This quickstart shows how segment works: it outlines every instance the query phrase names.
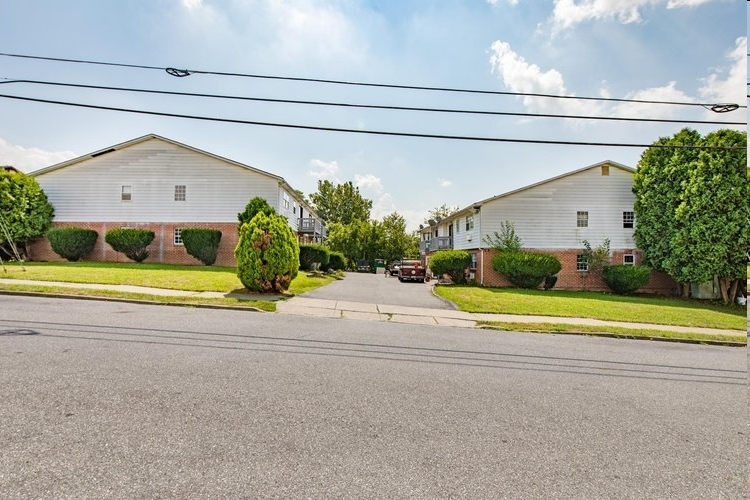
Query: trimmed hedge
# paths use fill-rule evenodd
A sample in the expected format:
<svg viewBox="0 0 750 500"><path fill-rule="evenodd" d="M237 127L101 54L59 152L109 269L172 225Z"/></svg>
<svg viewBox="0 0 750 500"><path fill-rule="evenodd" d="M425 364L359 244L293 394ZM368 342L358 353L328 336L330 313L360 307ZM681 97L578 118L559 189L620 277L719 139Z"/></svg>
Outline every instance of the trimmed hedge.
<svg viewBox="0 0 750 500"><path fill-rule="evenodd" d="M327 266L325 270L342 271L346 269L347 265L347 260L343 253L339 252L335 252L331 251L329 255L329 261Z"/></svg>
<svg viewBox="0 0 750 500"><path fill-rule="evenodd" d="M510 251L496 254L492 259L492 268L497 272L506 276L511 283L520 288L533 289L537 288L548 276L554 276L561 270L562 266L559 260L556 256L548 254L522 251L520 252Z"/></svg>
<svg viewBox="0 0 750 500"><path fill-rule="evenodd" d="M606 266L602 272L602 277L609 288L617 294L628 294L634 292L648 283L650 277L651 269L645 266L620 265Z"/></svg>
<svg viewBox="0 0 750 500"><path fill-rule="evenodd" d="M181 236L183 244L187 253L200 261L205 265L213 265L216 261L219 245L222 235L221 231L213 229L201 228L185 228L181 230Z"/></svg>
<svg viewBox="0 0 750 500"><path fill-rule="evenodd" d="M94 230L75 227L66 227L64 228L53 228L48 231L46 236L54 252L69 261L74 262L79 260L92 252L95 246L99 234Z"/></svg>
<svg viewBox="0 0 750 500"><path fill-rule="evenodd" d="M156 235L153 231L130 228L119 228L108 231L105 236L105 241L116 251L125 255L130 259L139 263L144 261L149 255L147 248L151 243Z"/></svg>
<svg viewBox="0 0 750 500"><path fill-rule="evenodd" d="M312 270L315 263L320 265L319 270L325 269L329 263L331 251L325 246L320 244L299 244L300 254L300 269L306 271Z"/></svg>
<svg viewBox="0 0 750 500"><path fill-rule="evenodd" d="M470 266L472 258L469 252L462 250L441 250L430 256L429 266L432 271L438 278L446 274L448 274L452 282L458 284L463 284L467 282L466 271Z"/></svg>

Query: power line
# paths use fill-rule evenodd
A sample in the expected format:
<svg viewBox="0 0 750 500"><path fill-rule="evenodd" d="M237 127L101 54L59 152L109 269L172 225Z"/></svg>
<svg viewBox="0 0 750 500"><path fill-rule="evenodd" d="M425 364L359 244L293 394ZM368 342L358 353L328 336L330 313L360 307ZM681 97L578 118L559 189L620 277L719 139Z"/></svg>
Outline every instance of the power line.
<svg viewBox="0 0 750 500"><path fill-rule="evenodd" d="M0 98L84 108L120 112L206 121L284 128L373 135L468 141L512 143L555 145L593 146L610 147L636 147L640 148L659 147L675 147L652 144L614 143L565 141L530 139L518 139L472 136L461 136L387 131L367 130L269 122L212 117L152 111L87 104L0 94ZM728 150L747 149L743 147L679 146L686 149L707 149Z"/></svg>
<svg viewBox="0 0 750 500"><path fill-rule="evenodd" d="M732 125L746 125L746 122L699 120L690 120L643 118L608 116L596 116L511 112L438 108L394 106L321 101L297 100L199 93L106 86L19 79L0 82L0 84L25 83L37 85L57 86L101 90L180 96L276 103L355 108L389 110L445 113L478 115L573 119L642 122L695 124Z"/></svg>
<svg viewBox="0 0 750 500"><path fill-rule="evenodd" d="M129 64L89 60L6 53L0 53L0 56L29 59L92 65L99 65L165 71L172 76L181 77L186 77L194 74L288 81L353 86L428 91L528 97L536 97L575 100L589 100L594 101L693 106L699 106L717 112L733 111L743 106L732 103L703 103L612 98L558 95L539 93L530 93L443 87L420 86L378 83L284 76L229 72L222 72L202 70L180 69L172 67L163 67L135 64Z"/></svg>

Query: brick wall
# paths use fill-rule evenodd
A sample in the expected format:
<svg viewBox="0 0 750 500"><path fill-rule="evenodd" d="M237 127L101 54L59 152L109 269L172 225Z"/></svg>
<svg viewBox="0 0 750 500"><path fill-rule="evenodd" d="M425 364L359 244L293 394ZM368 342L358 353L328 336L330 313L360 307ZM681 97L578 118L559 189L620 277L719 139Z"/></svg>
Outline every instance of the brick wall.
<svg viewBox="0 0 750 500"><path fill-rule="evenodd" d="M83 259L89 261L130 262L130 260L122 254L113 250L104 240L104 236L108 230L121 227L126 227L149 230L155 233L154 241L148 246L149 256L144 262L149 262L190 265L203 265L200 261L189 255L183 245L174 245L174 228L200 228L219 229L222 233L215 266L235 266L234 252L238 239L238 229L236 223L182 223L178 224L166 223L119 223L115 222L99 223L54 223L54 227L68 227L72 226L95 230L99 235L93 252ZM49 243L45 238L36 241L30 245L29 259L35 261L60 261L64 260L53 251Z"/></svg>
<svg viewBox="0 0 750 500"><path fill-rule="evenodd" d="M596 271L584 272L577 271L577 255L582 253L584 249L559 250L555 251L527 249L557 256L562 265L555 288L565 290L578 290L609 291L601 276L600 272ZM492 258L497 252L493 250L479 250L477 254L477 269L475 275L476 282L488 287L509 287L513 286L506 278L492 269ZM648 284L639 290L640 292L670 295L675 293L677 285L670 276L662 272L652 272L651 277ZM618 264L623 263L623 254L634 254L636 264L640 264L642 260L641 253L636 249L612 250L612 262Z"/></svg>

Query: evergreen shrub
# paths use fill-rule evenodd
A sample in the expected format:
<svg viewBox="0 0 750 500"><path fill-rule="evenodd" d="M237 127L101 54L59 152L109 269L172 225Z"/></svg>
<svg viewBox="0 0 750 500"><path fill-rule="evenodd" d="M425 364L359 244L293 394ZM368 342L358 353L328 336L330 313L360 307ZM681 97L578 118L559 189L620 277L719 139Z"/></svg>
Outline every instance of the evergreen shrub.
<svg viewBox="0 0 750 500"><path fill-rule="evenodd" d="M548 254L522 251L512 251L508 252L501 252L492 257L492 266L495 271L507 277L510 282L518 287L528 289L535 289L541 284L546 277L556 275L562 268L560 261L556 256Z"/></svg>
<svg viewBox="0 0 750 500"><path fill-rule="evenodd" d="M329 255L329 261L327 266L325 270L342 271L346 269L347 265L347 260L343 253L339 252L335 252L331 251Z"/></svg>
<svg viewBox="0 0 750 500"><path fill-rule="evenodd" d="M651 270L645 266L620 265L606 266L602 272L602 277L609 288L617 294L628 294L634 292L648 283Z"/></svg>
<svg viewBox="0 0 750 500"><path fill-rule="evenodd" d="M54 252L69 261L74 262L78 261L93 251L99 234L94 230L75 227L65 227L63 228L53 228L48 231L46 236Z"/></svg>
<svg viewBox="0 0 750 500"><path fill-rule="evenodd" d="M326 246L319 244L299 244L300 254L300 269L306 271L313 270L313 265L316 263L320 265L319 270L326 269L329 263L331 251Z"/></svg>
<svg viewBox="0 0 750 500"><path fill-rule="evenodd" d="M183 244L187 253L200 261L205 265L211 266L215 263L218 253L219 244L221 240L222 234L220 230L201 228L184 228L181 232L181 236Z"/></svg>
<svg viewBox="0 0 750 500"><path fill-rule="evenodd" d="M147 248L151 243L155 237L154 231L131 228L119 228L107 231L105 237L105 241L116 251L123 254L130 259L139 263L144 261L149 255Z"/></svg>
<svg viewBox="0 0 750 500"><path fill-rule="evenodd" d="M284 293L288 288L292 280L297 276L300 262L298 243L285 217L273 214L268 215L260 211L248 222L241 225L238 244L235 249L238 277L246 288L253 291Z"/></svg>
<svg viewBox="0 0 750 500"><path fill-rule="evenodd" d="M472 258L469 252L462 250L441 250L430 256L429 266L432 271L438 278L446 274L448 274L452 282L458 284L463 284L467 282L467 275L466 270L470 267Z"/></svg>

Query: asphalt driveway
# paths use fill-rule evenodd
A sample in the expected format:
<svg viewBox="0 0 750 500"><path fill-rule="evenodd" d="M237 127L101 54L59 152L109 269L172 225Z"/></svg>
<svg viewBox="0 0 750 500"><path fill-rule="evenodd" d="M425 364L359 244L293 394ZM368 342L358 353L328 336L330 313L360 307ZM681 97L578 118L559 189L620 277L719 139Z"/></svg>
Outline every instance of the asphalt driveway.
<svg viewBox="0 0 750 500"><path fill-rule="evenodd" d="M455 309L453 305L432 294L433 280L427 283L407 282L402 283L395 277L386 277L382 274L360 273L351 273L346 273L345 279L334 282L326 286L301 295L300 297L330 300L368 303L373 304L384 304L437 309Z"/></svg>

